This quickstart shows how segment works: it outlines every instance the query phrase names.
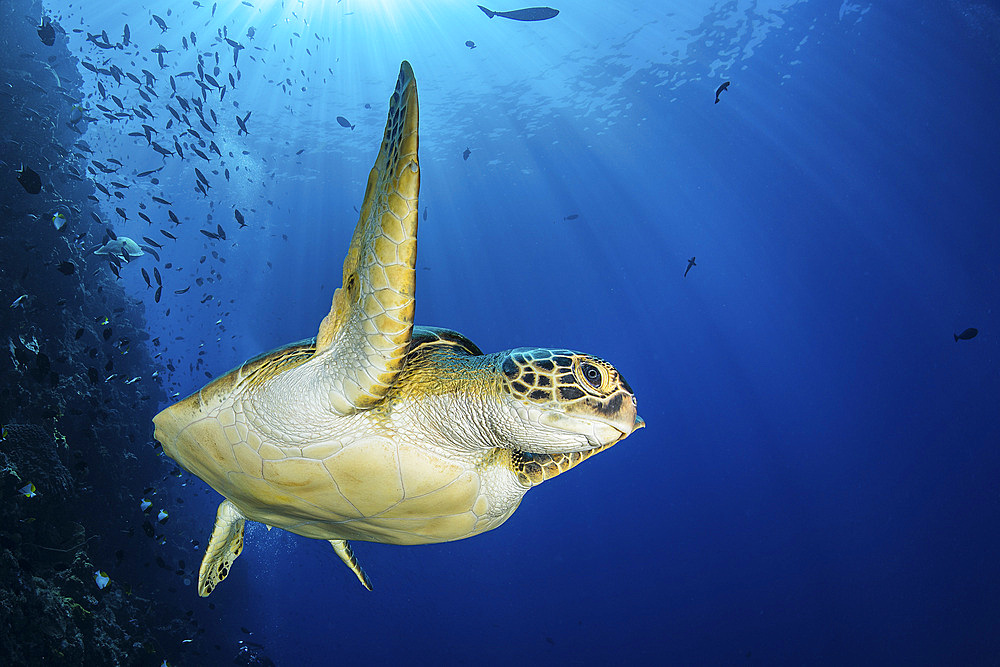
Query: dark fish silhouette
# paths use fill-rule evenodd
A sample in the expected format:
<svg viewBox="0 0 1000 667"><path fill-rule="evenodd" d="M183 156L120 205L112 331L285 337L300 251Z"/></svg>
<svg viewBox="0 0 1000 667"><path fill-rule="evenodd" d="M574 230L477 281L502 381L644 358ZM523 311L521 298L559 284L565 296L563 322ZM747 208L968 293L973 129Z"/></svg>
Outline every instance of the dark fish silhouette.
<svg viewBox="0 0 1000 667"><path fill-rule="evenodd" d="M336 120L342 127L349 128L352 130L356 127L353 125L344 117L342 116L337 116Z"/></svg>
<svg viewBox="0 0 1000 667"><path fill-rule="evenodd" d="M52 25L49 17L43 17L40 25L37 29L37 33L43 44L47 46L53 46L55 39L55 31Z"/></svg>
<svg viewBox="0 0 1000 667"><path fill-rule="evenodd" d="M209 183L207 179L201 171L196 167L194 170L199 181L201 181L205 186L210 187Z"/></svg>
<svg viewBox="0 0 1000 667"><path fill-rule="evenodd" d="M688 265L684 273L684 277L687 277L686 276L692 267L697 266L695 262L695 258L694 256L688 260Z"/></svg>
<svg viewBox="0 0 1000 667"><path fill-rule="evenodd" d="M956 343L959 340L970 340L978 335L978 329L974 328L968 328L959 334L954 334L954 339Z"/></svg>
<svg viewBox="0 0 1000 667"><path fill-rule="evenodd" d="M471 154L471 150L467 147L463 153L463 160L467 161Z"/></svg>
<svg viewBox="0 0 1000 667"><path fill-rule="evenodd" d="M245 220L243 214L237 209L234 210L235 217L237 221L241 228L246 226Z"/></svg>
<svg viewBox="0 0 1000 667"><path fill-rule="evenodd" d="M17 179L19 182L29 194L39 194L42 186L40 176L29 167L23 166L17 173Z"/></svg>
<svg viewBox="0 0 1000 667"><path fill-rule="evenodd" d="M490 18L497 16L519 21L539 21L553 18L559 14L559 10L548 7L534 7L509 11L493 11L480 5L476 5Z"/></svg>
<svg viewBox="0 0 1000 667"><path fill-rule="evenodd" d="M165 148L157 143L158 142L153 141L150 145L156 151L165 157L173 155L173 152Z"/></svg>
<svg viewBox="0 0 1000 667"><path fill-rule="evenodd" d="M566 216L562 219L565 221L570 221L575 220L579 218L579 214L574 213Z"/></svg>
<svg viewBox="0 0 1000 667"><path fill-rule="evenodd" d="M719 86L716 91L715 101L716 105L720 100L719 96L723 91L727 90L730 85L731 81L726 81Z"/></svg>

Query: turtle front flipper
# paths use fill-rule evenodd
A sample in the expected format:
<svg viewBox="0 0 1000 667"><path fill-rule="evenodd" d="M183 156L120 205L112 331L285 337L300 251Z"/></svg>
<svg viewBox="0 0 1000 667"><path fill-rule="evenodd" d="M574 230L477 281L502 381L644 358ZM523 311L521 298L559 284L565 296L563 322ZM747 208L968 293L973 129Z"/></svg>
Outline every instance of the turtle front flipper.
<svg viewBox="0 0 1000 667"><path fill-rule="evenodd" d="M229 500L225 500L220 505L217 512L216 522L199 571L198 594L202 597L207 597L228 574L234 561L242 551L243 545L245 518Z"/></svg>
<svg viewBox="0 0 1000 667"><path fill-rule="evenodd" d="M410 341L414 316L416 244L419 182L418 145L418 103L415 79L409 64L403 61L390 105L380 152L370 173L360 215L343 268L342 286L335 291L330 311L321 324L317 335L315 357L324 357L330 409L343 416L370 407L380 401L402 366Z"/></svg>
<svg viewBox="0 0 1000 667"><path fill-rule="evenodd" d="M344 540L330 539L329 541L337 554L342 560L355 574L364 587L371 592L374 589L368 577L359 564L348 542Z"/></svg>

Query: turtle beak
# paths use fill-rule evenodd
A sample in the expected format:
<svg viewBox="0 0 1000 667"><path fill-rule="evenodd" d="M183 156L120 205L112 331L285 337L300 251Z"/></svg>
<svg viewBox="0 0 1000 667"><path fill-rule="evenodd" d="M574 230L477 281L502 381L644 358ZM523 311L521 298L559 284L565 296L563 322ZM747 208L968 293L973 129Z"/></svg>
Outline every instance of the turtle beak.
<svg viewBox="0 0 1000 667"><path fill-rule="evenodd" d="M613 440L612 444L619 442L627 437L637 430L645 427L645 421L637 415L635 415L631 428L620 425L611 425L614 429L614 430L618 432L619 436Z"/></svg>
<svg viewBox="0 0 1000 667"><path fill-rule="evenodd" d="M626 427L622 429L623 433L623 438L629 435L633 432L641 428L645 428L645 421L638 415L637 408L637 402L634 394L629 391L631 400L626 408L622 410L621 423ZM631 421L630 427L629 429L629 421Z"/></svg>
<svg viewBox="0 0 1000 667"><path fill-rule="evenodd" d="M637 430L646 426L645 422L638 414L636 410L636 404L633 397L630 406L623 410L619 420L611 425L622 434L618 440L624 439Z"/></svg>
<svg viewBox="0 0 1000 667"><path fill-rule="evenodd" d="M621 439L625 438L637 430L645 427L645 421L637 414L635 414L633 420L631 427L619 428L622 433Z"/></svg>

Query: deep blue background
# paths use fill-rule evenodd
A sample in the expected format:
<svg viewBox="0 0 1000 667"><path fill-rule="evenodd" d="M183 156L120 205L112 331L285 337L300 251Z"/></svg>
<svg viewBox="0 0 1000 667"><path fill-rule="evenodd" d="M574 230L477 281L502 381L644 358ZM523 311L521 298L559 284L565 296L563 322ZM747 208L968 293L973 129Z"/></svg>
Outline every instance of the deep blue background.
<svg viewBox="0 0 1000 667"><path fill-rule="evenodd" d="M241 82L219 108L225 160L215 162L209 199L192 192L194 158L168 161L159 187L134 188L128 206L165 195L185 221L167 244L164 302L147 305L151 326L177 367L167 384L184 395L260 351L314 334L336 285L401 58L411 60L420 93L422 176L417 322L458 329L487 351L525 345L573 347L609 358L632 384L648 427L601 456L532 491L507 525L469 541L422 547L353 545L376 590L364 591L326 544L251 525L245 551L208 608L191 586L182 590L205 623L251 630L278 664L445 662L465 664L557 661L598 664L995 664L1000 651L1000 426L998 422L998 169L997 94L1000 15L988 2L861 3L783 2L673 3L669 13L646 2L567 2L558 18L535 25L487 18L470 2L221 3L217 14L186 4L167 16L167 34L148 23L161 4L50 5L66 29L107 30L113 39L129 21L138 52L98 52L74 33L82 57L150 68L152 45L168 45L166 74L193 69L194 52L179 49L180 35L197 30L202 52L220 51L222 72L232 71L230 50L212 37L223 26L244 44L251 24L263 50L240 53ZM169 524L175 549L207 540L219 496L185 476L187 502ZM85 138L140 172L163 162L119 126L94 122ZM172 293L211 268L223 278L179 297ZM195 231L222 222L230 238L213 244ZM232 115L250 110L250 137L237 137ZM955 344L952 335L973 325L981 334ZM138 294L150 295L134 270L125 278ZM247 213L248 229L236 230L231 208ZM150 234L131 220L118 234ZM725 79L733 83L714 105L714 89ZM689 256L699 264L682 278Z"/></svg>

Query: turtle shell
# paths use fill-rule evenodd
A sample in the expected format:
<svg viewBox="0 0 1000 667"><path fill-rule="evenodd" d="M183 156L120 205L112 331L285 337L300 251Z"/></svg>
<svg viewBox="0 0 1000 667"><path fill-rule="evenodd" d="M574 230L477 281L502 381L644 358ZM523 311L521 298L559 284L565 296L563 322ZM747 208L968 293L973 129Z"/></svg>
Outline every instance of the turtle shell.
<svg viewBox="0 0 1000 667"><path fill-rule="evenodd" d="M245 517L313 538L363 540L399 544L433 543L467 537L499 525L515 508L494 517L481 474L493 462L489 451L456 453L434 446L402 405L388 404L347 416L329 415L325 421L305 424L315 416L303 409L300 423L284 428L265 409L269 384L284 374L322 372L322 365L313 361L314 340L296 342L252 359L155 416L155 437L163 444L164 452L232 502ZM414 360L430 349L448 348L456 358L481 355L480 349L462 335L452 331L416 327L407 357ZM305 406L312 401L299 397Z"/></svg>

